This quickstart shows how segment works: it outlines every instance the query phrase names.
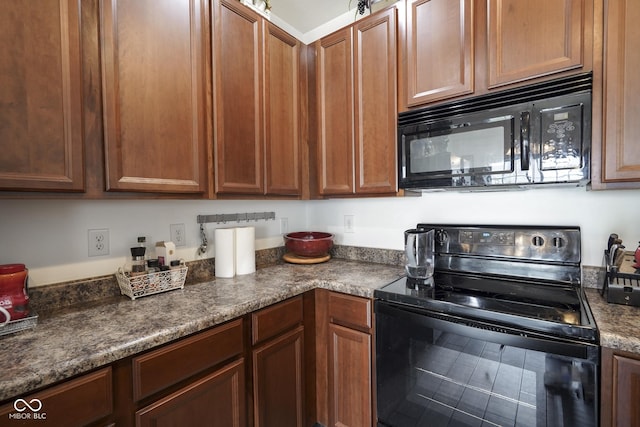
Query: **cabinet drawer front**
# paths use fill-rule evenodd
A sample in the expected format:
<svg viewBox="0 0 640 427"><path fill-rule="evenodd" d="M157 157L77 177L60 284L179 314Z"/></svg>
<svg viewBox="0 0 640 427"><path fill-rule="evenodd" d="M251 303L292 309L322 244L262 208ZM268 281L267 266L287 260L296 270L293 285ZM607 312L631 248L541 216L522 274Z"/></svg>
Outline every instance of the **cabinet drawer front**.
<svg viewBox="0 0 640 427"><path fill-rule="evenodd" d="M33 394L27 397L22 397L0 408L0 419L9 421L8 425L15 421L16 425L23 425L21 420L26 419L33 422L33 425L52 425L81 426L94 422L111 414L113 409L112 368L108 367ZM14 414L31 417L14 419L10 418Z"/></svg>
<svg viewBox="0 0 640 427"><path fill-rule="evenodd" d="M211 426L242 427L246 426L245 414L246 398L244 388L244 359L239 359L162 399L136 412L135 427L180 426Z"/></svg>
<svg viewBox="0 0 640 427"><path fill-rule="evenodd" d="M354 327L370 331L372 327L372 320L371 301L370 299L337 293L330 293L329 300L329 314L331 323L340 324L350 327Z"/></svg>
<svg viewBox="0 0 640 427"><path fill-rule="evenodd" d="M266 308L252 314L252 342L254 345L259 342L273 337L302 323L303 319L303 304L302 297L298 296Z"/></svg>
<svg viewBox="0 0 640 427"><path fill-rule="evenodd" d="M242 353L243 349L242 326L242 320L239 319L208 331L166 346L133 359L133 371L134 399L137 401L163 389L179 382Z"/></svg>

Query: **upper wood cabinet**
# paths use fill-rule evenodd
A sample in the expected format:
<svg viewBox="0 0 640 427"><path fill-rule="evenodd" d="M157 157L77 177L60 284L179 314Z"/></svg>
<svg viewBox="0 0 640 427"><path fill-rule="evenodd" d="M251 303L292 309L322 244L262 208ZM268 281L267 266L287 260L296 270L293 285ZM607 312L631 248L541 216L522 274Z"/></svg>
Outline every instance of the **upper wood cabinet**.
<svg viewBox="0 0 640 427"><path fill-rule="evenodd" d="M400 108L404 109L456 97L481 94L510 85L519 85L591 70L593 63L593 41L594 5L593 0L419 0L408 0L406 8L406 32L403 36L401 71L401 91Z"/></svg>
<svg viewBox="0 0 640 427"><path fill-rule="evenodd" d="M45 190L84 191L84 154L82 122L82 88L80 44L80 2L67 0L49 0L20 2L3 0L0 7L0 42L3 47L0 57L0 157L0 190Z"/></svg>
<svg viewBox="0 0 640 427"><path fill-rule="evenodd" d="M318 136L317 162L319 194L324 196L362 194L389 194L397 192L396 159L396 121L397 117L396 98L396 8L390 8L359 21L353 25L330 35L316 42L316 85Z"/></svg>
<svg viewBox="0 0 640 427"><path fill-rule="evenodd" d="M489 88L573 69L582 71L587 51L583 53L583 45L592 46L587 40L592 31L593 3L588 0L488 0L488 50Z"/></svg>
<svg viewBox="0 0 640 427"><path fill-rule="evenodd" d="M408 2L406 10L406 34L404 54L406 67L403 75L406 86L406 106L414 106L474 92L474 78L475 36L473 31L474 25L474 0L416 0Z"/></svg>
<svg viewBox="0 0 640 427"><path fill-rule="evenodd" d="M207 189L208 172L207 125L208 116L207 95L209 21L208 0L100 0L101 40L106 188L111 191L133 191L201 193Z"/></svg>
<svg viewBox="0 0 640 427"><path fill-rule="evenodd" d="M640 122L637 115L640 110L640 81L637 76L640 65L640 51L637 47L640 42L640 31L638 25L640 17L640 2L629 0L605 0L604 5L604 49L603 76L594 76L595 82L602 84L602 117L599 117L600 111L594 108L594 125L593 188L640 188ZM597 127L602 124L601 143L596 138Z"/></svg>
<svg viewBox="0 0 640 427"><path fill-rule="evenodd" d="M213 21L213 35L214 111L216 179L216 193L240 193L259 194L264 192L262 155L263 151L262 77L263 73L261 36L263 21L261 17L236 1L214 0Z"/></svg>
<svg viewBox="0 0 640 427"><path fill-rule="evenodd" d="M215 0L213 18L213 58L215 117L214 123L215 131L216 193L220 194L287 195L296 196L301 194L301 178L299 140L299 88L300 42L266 21L259 15L237 1L229 0Z"/></svg>
<svg viewBox="0 0 640 427"><path fill-rule="evenodd" d="M286 195L297 196L302 194L301 129L301 120L300 67L301 43L293 37L270 23L266 23L264 30L264 67L265 143L266 195Z"/></svg>

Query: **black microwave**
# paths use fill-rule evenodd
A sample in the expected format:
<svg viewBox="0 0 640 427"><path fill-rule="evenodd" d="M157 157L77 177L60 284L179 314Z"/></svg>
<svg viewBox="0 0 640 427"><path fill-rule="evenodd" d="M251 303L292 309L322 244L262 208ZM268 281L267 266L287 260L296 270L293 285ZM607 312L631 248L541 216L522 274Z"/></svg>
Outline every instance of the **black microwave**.
<svg viewBox="0 0 640 427"><path fill-rule="evenodd" d="M560 185L585 186L590 180L591 123L591 99L592 75L588 73L565 78L401 113L398 120L398 171L400 188L419 190L470 190L526 187L536 185Z"/></svg>

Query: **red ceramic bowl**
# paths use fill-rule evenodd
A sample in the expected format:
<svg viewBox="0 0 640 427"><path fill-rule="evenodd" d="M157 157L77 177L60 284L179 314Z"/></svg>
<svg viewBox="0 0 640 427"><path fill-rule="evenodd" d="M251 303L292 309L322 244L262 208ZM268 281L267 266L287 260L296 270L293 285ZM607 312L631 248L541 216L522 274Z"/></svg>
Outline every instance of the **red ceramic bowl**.
<svg viewBox="0 0 640 427"><path fill-rule="evenodd" d="M288 252L292 252L296 255L306 257L320 257L326 255L333 246L333 234L324 232L293 232L284 235L285 246Z"/></svg>

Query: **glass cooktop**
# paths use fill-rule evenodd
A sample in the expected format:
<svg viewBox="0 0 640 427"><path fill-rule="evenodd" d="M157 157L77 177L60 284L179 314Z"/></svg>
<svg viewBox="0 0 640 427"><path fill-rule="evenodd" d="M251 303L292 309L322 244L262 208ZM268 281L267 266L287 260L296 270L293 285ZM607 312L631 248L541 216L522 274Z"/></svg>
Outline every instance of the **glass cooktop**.
<svg viewBox="0 0 640 427"><path fill-rule="evenodd" d="M530 282L452 273L436 273L433 286L413 283L405 277L397 280L375 291L375 298L430 310L441 313L493 321L506 325L566 337L570 337L592 341L597 340L597 331L589 310L585 308L586 302L579 287L534 283Z"/></svg>

